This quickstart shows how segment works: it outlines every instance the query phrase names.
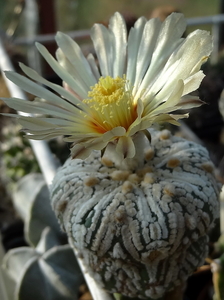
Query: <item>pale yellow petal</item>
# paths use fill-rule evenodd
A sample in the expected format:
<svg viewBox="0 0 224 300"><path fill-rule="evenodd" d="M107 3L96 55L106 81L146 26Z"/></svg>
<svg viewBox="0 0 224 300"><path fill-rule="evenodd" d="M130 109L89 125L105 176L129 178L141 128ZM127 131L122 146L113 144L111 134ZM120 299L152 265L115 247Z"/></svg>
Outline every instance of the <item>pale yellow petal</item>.
<svg viewBox="0 0 224 300"><path fill-rule="evenodd" d="M138 53L139 47L142 37L142 33L144 29L146 21L148 20L144 17L141 17L135 22L134 27L131 28L128 36L127 55L127 69L126 73L127 79L128 80L130 81L132 85L134 85L136 74L136 70Z"/></svg>
<svg viewBox="0 0 224 300"><path fill-rule="evenodd" d="M205 74L201 71L198 72L184 80L184 87L183 96L192 92L198 89L202 81L205 76Z"/></svg>
<svg viewBox="0 0 224 300"><path fill-rule="evenodd" d="M105 141L109 141L115 138L116 137L124 136L126 133L126 132L125 128L121 127L116 127L112 129L113 130L107 131L107 132L103 134L103 140Z"/></svg>
<svg viewBox="0 0 224 300"><path fill-rule="evenodd" d="M91 154L91 150L84 147L86 146L78 144L73 146L72 146L70 150L71 150L71 156L73 159L77 159L77 158L81 159L85 159Z"/></svg>
<svg viewBox="0 0 224 300"><path fill-rule="evenodd" d="M56 84L52 83L41 76L37 73L37 72L21 63L19 64L24 73L32 79L51 88L52 89L57 93L62 96L74 105L78 105L80 108L82 105L82 104L78 98L73 94L64 89L63 87ZM65 103L64 99L55 97L53 102L54 104L63 105L63 107L68 107L70 111L71 110L74 108L66 102ZM46 101L48 101L51 99L46 98Z"/></svg>
<svg viewBox="0 0 224 300"><path fill-rule="evenodd" d="M62 51L62 52L72 65L76 73L74 78L80 77L87 87L87 88L95 84L96 80L93 74L92 73L90 66L88 62L84 56L79 46L72 38L65 34L61 32L57 32L55 39L59 47Z"/></svg>
<svg viewBox="0 0 224 300"><path fill-rule="evenodd" d="M198 107L206 103L204 102L197 97L198 96L187 95L185 96L183 96L180 101L176 106L178 110L183 109L190 109L196 107Z"/></svg>
<svg viewBox="0 0 224 300"><path fill-rule="evenodd" d="M131 137L123 136L125 137L120 137L117 144L116 148L116 152L122 155L123 158L133 158L135 154L135 147L133 141Z"/></svg>
<svg viewBox="0 0 224 300"><path fill-rule="evenodd" d="M117 76L121 77L124 75L125 71L126 58L127 46L127 33L126 24L124 18L120 13L116 12L115 13L111 18L110 18L108 27L110 31L111 35L113 39L112 45L111 45L113 49L112 53L113 57L112 59L113 67L113 71L112 75L115 79Z"/></svg>
<svg viewBox="0 0 224 300"><path fill-rule="evenodd" d="M157 115L160 113L172 111L172 108L179 102L182 95L183 94L184 86L183 80L178 80L173 87L167 95L165 99L164 99L162 91L156 95L152 101L151 101L147 99L145 107L144 116L148 114L153 115Z"/></svg>
<svg viewBox="0 0 224 300"><path fill-rule="evenodd" d="M87 95L88 91L83 86L79 85L75 79L55 60L50 54L46 48L42 45L38 43L36 43L36 46L38 50L52 68L57 75L65 82L70 86L74 87L73 88L79 96L83 99L85 99Z"/></svg>

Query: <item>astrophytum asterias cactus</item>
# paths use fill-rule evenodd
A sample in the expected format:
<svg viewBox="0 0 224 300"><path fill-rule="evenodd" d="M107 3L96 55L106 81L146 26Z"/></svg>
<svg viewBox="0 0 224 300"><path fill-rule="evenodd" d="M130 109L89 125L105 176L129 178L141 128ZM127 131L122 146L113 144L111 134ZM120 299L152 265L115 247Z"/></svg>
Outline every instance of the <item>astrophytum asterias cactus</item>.
<svg viewBox="0 0 224 300"><path fill-rule="evenodd" d="M94 152L85 161L78 159L73 160L69 159L56 175L51 188L53 208L62 226L69 236L70 242L83 260L88 272L108 291L120 293L130 297L153 299L162 299L164 294L176 287L182 285L198 266L202 265L208 251L208 232L218 217L219 207L218 203L219 187L213 173L214 168L210 160L206 149L199 145L174 136L167 130L161 131L151 131L152 141L150 147L146 142L142 164L134 165L117 165L116 160L106 154L101 158L100 152Z"/></svg>

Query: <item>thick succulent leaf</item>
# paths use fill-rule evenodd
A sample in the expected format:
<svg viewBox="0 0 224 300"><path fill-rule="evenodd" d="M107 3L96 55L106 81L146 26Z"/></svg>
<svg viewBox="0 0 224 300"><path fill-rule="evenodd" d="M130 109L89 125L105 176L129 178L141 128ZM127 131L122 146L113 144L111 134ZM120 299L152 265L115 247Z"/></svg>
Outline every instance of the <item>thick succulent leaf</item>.
<svg viewBox="0 0 224 300"><path fill-rule="evenodd" d="M28 247L20 247L18 248L12 249L9 251L7 253L4 257L2 265L4 272L6 272L16 283L21 277L23 272L26 265L30 260L35 261L39 258L39 254L35 251L35 249Z"/></svg>
<svg viewBox="0 0 224 300"><path fill-rule="evenodd" d="M16 293L16 300L40 300L44 299L55 300L59 300L63 299L68 300L74 300L78 299L79 286L83 283L83 278L74 254L72 249L68 245L55 247L46 252L40 259L33 260L29 260L23 270L23 276L18 281Z"/></svg>
<svg viewBox="0 0 224 300"><path fill-rule="evenodd" d="M45 182L41 174L29 174L21 179L16 186L15 190L13 194L13 202L16 209L19 214L22 218L25 224L25 236L28 243L33 246L36 246L40 240L41 234L44 228L49 226L55 232L58 237L61 237L61 231L58 224L55 216L51 208L49 198L49 192Z"/></svg>

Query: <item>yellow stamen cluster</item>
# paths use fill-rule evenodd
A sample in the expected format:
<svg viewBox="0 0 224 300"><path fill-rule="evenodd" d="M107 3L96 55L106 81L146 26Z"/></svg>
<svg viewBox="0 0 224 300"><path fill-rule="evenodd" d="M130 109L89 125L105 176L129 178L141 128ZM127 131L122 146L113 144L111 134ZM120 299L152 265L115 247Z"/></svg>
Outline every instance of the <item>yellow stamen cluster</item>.
<svg viewBox="0 0 224 300"><path fill-rule="evenodd" d="M121 126L127 130L137 117L136 106L133 101L132 90L129 86L128 81L124 78L119 77L115 78L108 76L106 77L101 77L98 83L93 86L88 94L88 98L83 101L90 109L91 117L96 121L94 125L95 129L101 129L97 131L105 132L110 130L116 127Z"/></svg>

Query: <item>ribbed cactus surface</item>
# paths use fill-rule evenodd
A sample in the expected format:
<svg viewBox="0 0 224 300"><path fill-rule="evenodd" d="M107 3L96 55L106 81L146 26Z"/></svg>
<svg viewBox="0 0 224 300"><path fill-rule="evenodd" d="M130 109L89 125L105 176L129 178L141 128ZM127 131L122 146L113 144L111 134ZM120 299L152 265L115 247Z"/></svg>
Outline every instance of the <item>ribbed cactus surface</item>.
<svg viewBox="0 0 224 300"><path fill-rule="evenodd" d="M101 157L101 153L96 151L84 161L77 159L73 160L69 159L58 172L53 182L51 190L53 208L63 228L67 233L71 244L83 260L88 272L108 291L120 293L130 297L154 299L161 299L166 292L184 283L197 267L202 265L207 254L208 234L218 216L219 208L218 200L219 188L214 175L214 168L204 147L172 135L168 130L158 131L152 130L152 143L145 148L143 161L136 168L124 169L114 164L113 159L108 156Z"/></svg>

